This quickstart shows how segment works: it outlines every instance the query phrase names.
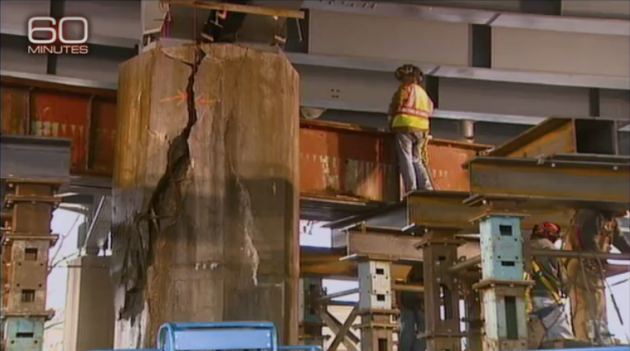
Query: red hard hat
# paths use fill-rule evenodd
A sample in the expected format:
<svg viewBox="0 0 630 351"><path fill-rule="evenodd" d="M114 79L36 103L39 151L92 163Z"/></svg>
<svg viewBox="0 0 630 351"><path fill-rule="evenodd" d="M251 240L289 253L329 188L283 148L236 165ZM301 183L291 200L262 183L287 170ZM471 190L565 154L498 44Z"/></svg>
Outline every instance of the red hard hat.
<svg viewBox="0 0 630 351"><path fill-rule="evenodd" d="M534 228L534 234L547 238L553 241L557 240L559 238L561 230L560 226L554 223L550 222L543 222Z"/></svg>

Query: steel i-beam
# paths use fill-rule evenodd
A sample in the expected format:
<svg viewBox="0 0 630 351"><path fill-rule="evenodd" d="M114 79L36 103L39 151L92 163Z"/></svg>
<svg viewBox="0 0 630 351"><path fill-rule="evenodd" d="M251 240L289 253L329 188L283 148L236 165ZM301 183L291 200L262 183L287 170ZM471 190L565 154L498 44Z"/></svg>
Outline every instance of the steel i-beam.
<svg viewBox="0 0 630 351"><path fill-rule="evenodd" d="M587 204L595 204L602 208L627 210L627 205L630 201L630 159L626 157L598 155L571 155L567 154L544 158L523 158L477 157L468 163L471 188L471 193L483 196L505 196L513 199L543 202L551 201L556 205L562 205L575 208Z"/></svg>
<svg viewBox="0 0 630 351"><path fill-rule="evenodd" d="M3 257L3 264L7 266L7 280L3 294L3 326L4 332L3 337L4 351L42 351L44 324L54 313L46 309L46 287L48 271L48 253L51 246L55 243L57 236L51 234L51 225L52 213L60 200L54 195L63 181L50 179L6 179L7 192L4 198L4 208L12 212L12 221L10 227L4 234L2 239L3 251L9 254Z"/></svg>

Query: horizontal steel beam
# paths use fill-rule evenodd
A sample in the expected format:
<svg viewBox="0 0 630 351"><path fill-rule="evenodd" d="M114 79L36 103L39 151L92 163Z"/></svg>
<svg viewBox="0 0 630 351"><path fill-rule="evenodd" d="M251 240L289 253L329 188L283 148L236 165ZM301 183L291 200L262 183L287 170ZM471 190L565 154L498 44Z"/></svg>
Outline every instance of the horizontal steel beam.
<svg viewBox="0 0 630 351"><path fill-rule="evenodd" d="M338 123L300 120L300 190L304 200L305 219L334 220L379 207L384 203L394 203L400 200L400 184L395 155L393 134L361 126ZM19 135L32 134L50 137L72 137L71 175L84 178L73 179L71 186L75 189L83 188L92 192L107 191L111 186L109 179L113 172L116 127L116 91L102 85L89 87L64 84L60 81L48 82L30 79L2 76L2 97L14 107L3 113L3 133ZM478 152L488 150L489 146L435 138L430 140L428 150L430 159L429 166L436 188L442 190L468 190L468 174L459 165L475 156Z"/></svg>
<svg viewBox="0 0 630 351"><path fill-rule="evenodd" d="M317 300L321 302L328 301L338 298L347 296L355 294L359 292L359 288L353 288L355 289L350 289L341 291L323 296Z"/></svg>
<svg viewBox="0 0 630 351"><path fill-rule="evenodd" d="M406 60L394 60L371 58L336 56L316 54L294 53L287 53L287 56L294 65L312 66L380 72L392 72L401 65L411 63L421 68L427 75L448 78L455 78L501 82L550 85L555 86L579 87L630 90L630 79L622 77L612 77L588 75L522 71L498 69L452 66L423 62L410 62Z"/></svg>
<svg viewBox="0 0 630 351"><path fill-rule="evenodd" d="M368 226L396 228L401 230L409 224L407 213L407 203L405 198L403 201L393 204L387 205L371 211L365 211L357 215L345 217L339 220L328 223L323 226L332 230L342 230L347 229L360 223L363 223Z"/></svg>
<svg viewBox="0 0 630 351"><path fill-rule="evenodd" d="M539 250L531 249L531 255L537 257L569 258L597 259L606 260L617 260L630 261L630 254L624 253L593 252L586 252L566 250Z"/></svg>
<svg viewBox="0 0 630 351"><path fill-rule="evenodd" d="M487 156L500 157L531 157L548 156L557 153L576 153L575 127L572 119L550 118L523 133L516 138L512 139L505 144L494 149L489 152Z"/></svg>
<svg viewBox="0 0 630 351"><path fill-rule="evenodd" d="M333 197L315 197L304 195L300 197L300 219L305 220L320 221L327 222L336 221L347 217L359 215L365 212L370 212L387 204L385 203L374 202L346 199L347 200L336 199Z"/></svg>
<svg viewBox="0 0 630 351"><path fill-rule="evenodd" d="M83 79L59 76L55 75L41 74L14 71L0 70L0 75L3 79L3 81L7 80L21 80L31 82L34 84L45 84L47 83L61 85L71 88L71 87L104 90L108 90L115 95L115 91L117 88L117 83L113 83L101 81Z"/></svg>
<svg viewBox="0 0 630 351"><path fill-rule="evenodd" d="M44 178L69 179L70 175L70 163L71 141L68 139L25 136L5 135L0 136L0 170L1 178Z"/></svg>
<svg viewBox="0 0 630 351"><path fill-rule="evenodd" d="M36 82L39 84L46 83L63 85L68 87L85 88L90 89L107 90L114 94L117 87L117 83L80 79L67 77L2 70L0 74L4 79L25 80ZM530 125L534 125L544 120L547 117L526 116L482 113L459 111L453 111L437 109L432 117L455 120L470 120L480 122L503 123ZM349 104L342 101L311 99L303 96L301 102L302 106L349 111L356 111L378 113L386 113L387 106L375 108L370 105Z"/></svg>
<svg viewBox="0 0 630 351"><path fill-rule="evenodd" d="M422 250L415 249L422 241L422 235L416 236L406 234L401 230L394 228L387 228L358 225L348 229L333 232L333 248L338 249L342 249L346 257L378 257L381 259L387 259L400 264L411 264L422 261ZM471 240L458 247L458 256L463 256L467 257L474 256L479 254L479 243Z"/></svg>
<svg viewBox="0 0 630 351"><path fill-rule="evenodd" d="M562 154L582 153L587 154L601 154L600 158L606 155L613 155L618 152L616 122L606 120L584 120L568 118L554 118L548 119L524 132L517 137L512 139L505 144L490 151L487 155L494 157L517 157L534 158ZM574 155L571 158L579 157Z"/></svg>
<svg viewBox="0 0 630 351"><path fill-rule="evenodd" d="M365 233L361 228L356 228L348 230L346 236L346 247L348 255L374 255L391 257L392 261L403 262L418 262L422 261L422 252L414 247L421 241L421 237L404 234L400 231L384 230L372 227L365 227Z"/></svg>
<svg viewBox="0 0 630 351"><path fill-rule="evenodd" d="M93 44L118 48L135 49L140 44L140 40L131 38L94 34L90 33L88 40L88 44ZM3 24L0 28L0 34L19 36L25 37L28 35L26 25L22 26L10 26ZM26 47L24 49L26 52Z"/></svg>
<svg viewBox="0 0 630 351"><path fill-rule="evenodd" d="M305 18L304 12L298 10L294 10L283 8L275 8L259 6L244 5L220 2L212 1L214 2L198 1L163 0L163 3L173 6L184 6L196 8L232 12L278 17L294 18L301 19Z"/></svg>
<svg viewBox="0 0 630 351"><path fill-rule="evenodd" d="M547 117L535 116L527 116L500 114L483 113L435 109L434 113L431 117L453 120L470 120L476 122L503 123L525 125L534 125L545 120ZM302 98L301 103L302 106L345 111L355 111L385 114L387 113L387 106L381 106L375 107L370 104L349 103L342 101Z"/></svg>
<svg viewBox="0 0 630 351"><path fill-rule="evenodd" d="M586 258L594 258L592 253L590 257L588 257L588 253L568 251L569 250L532 250L531 254L535 256L564 258L573 257L577 258L581 257ZM449 272L455 274L461 274L461 272L477 266L481 263L481 256L478 255L458 263L448 269ZM607 277L630 272L630 265L607 264L605 268L605 273ZM617 254L601 253L596 253L595 256L601 259L617 259Z"/></svg>
<svg viewBox="0 0 630 351"><path fill-rule="evenodd" d="M627 208L630 203L630 165L626 157L626 162L588 162L576 160L558 160L552 159L484 157L477 157L468 163L470 177L471 193L484 197L503 197L508 200L511 198L516 201L528 200L535 201L544 201L561 206L580 207L578 204L622 208Z"/></svg>
<svg viewBox="0 0 630 351"><path fill-rule="evenodd" d="M630 22L626 20L543 15L537 15L518 13L457 8L404 4L392 2L342 1L308 1L304 3L305 8L313 10L331 11L356 14L393 17L411 19L419 19L485 25L499 27L533 29L575 33L630 36Z"/></svg>
<svg viewBox="0 0 630 351"><path fill-rule="evenodd" d="M516 124L527 125L534 125L545 120L546 116L523 115L515 114L466 111L460 111L445 109L437 109L432 117L436 118L454 120L469 120L479 122ZM386 114L387 104L385 97L382 103L353 99L337 99L317 98L316 94L312 96L304 92L300 104L304 106L345 111L356 111ZM69 88L85 88L106 90L115 96L116 83L110 83L54 76L8 71L1 71L3 79L26 80L37 82L41 85L45 83L64 85ZM338 87L340 83L335 81L328 84L315 83L311 78L315 73L308 73L303 81L303 91L320 91L327 88ZM620 116L602 116L597 119L611 119L628 118L624 113ZM371 94L381 96L390 92L379 88ZM382 78L375 80L371 78L367 80L372 84L381 82ZM565 109L559 105L554 109L560 111ZM579 119L592 120L592 117L581 117ZM453 89L457 91L459 85L455 84ZM581 115L578 111L571 115ZM477 108L469 106L465 109ZM349 84L351 88L355 83ZM445 91L450 91L447 86ZM624 128L622 123L619 128ZM558 81L556 78L550 81ZM514 112L520 112L519 108ZM527 95L529 100L533 99ZM630 89L630 82L627 87Z"/></svg>
<svg viewBox="0 0 630 351"><path fill-rule="evenodd" d="M421 227L452 228L457 228L463 231L477 233L478 227L470 220L477 215L478 210L462 203L471 195L467 192L431 191L417 191L407 195L407 203L410 223L416 224ZM565 209L536 208L532 209L520 209L529 214L522 222L523 228L531 228L535 225L545 221L552 221L563 227L569 225L573 214L571 210Z"/></svg>

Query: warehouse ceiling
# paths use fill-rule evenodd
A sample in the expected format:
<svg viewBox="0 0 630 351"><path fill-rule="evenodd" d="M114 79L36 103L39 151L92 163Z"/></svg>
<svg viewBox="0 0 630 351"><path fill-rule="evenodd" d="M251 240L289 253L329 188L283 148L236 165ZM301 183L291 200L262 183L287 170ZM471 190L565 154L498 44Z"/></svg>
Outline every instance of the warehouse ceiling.
<svg viewBox="0 0 630 351"><path fill-rule="evenodd" d="M281 7L291 10L301 8L307 13L304 20L288 19L285 24L270 17L245 15L240 25L239 40L261 42L279 33L268 28L282 27L286 41L285 50L302 77L302 106L327 110L321 117L376 126L383 126L389 98L396 85L391 73L401 63L415 63L428 74L427 89L439 108L435 116L449 122L468 119L489 123L512 123L526 127L552 115L582 118L601 118L619 120L621 127L630 121L630 20L630 1L598 1L465 0L383 1L239 1L269 7ZM156 1L1 1L2 74L35 74L62 79L71 78L116 86L118 64L136 54L144 31L160 29L164 12L157 7ZM28 55L26 51L26 23L30 16L49 13L86 16L90 21L91 53L85 56L60 56ZM191 9L173 6L171 10L170 39L189 39L193 37ZM212 15L211 11L197 9L197 31L203 31L203 25Z"/></svg>

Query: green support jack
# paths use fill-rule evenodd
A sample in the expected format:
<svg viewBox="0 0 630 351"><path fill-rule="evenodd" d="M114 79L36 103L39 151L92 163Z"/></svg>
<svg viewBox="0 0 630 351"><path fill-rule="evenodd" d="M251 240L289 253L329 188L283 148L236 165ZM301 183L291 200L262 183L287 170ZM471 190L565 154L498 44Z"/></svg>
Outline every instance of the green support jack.
<svg viewBox="0 0 630 351"><path fill-rule="evenodd" d="M41 351L43 346L43 337L45 318L17 318L9 318L4 321L3 331L4 333L3 338L5 346L2 350L11 351Z"/></svg>
<svg viewBox="0 0 630 351"><path fill-rule="evenodd" d="M500 212L496 213L488 212L478 219L481 236L481 254L482 280L472 287L481 291L485 337L483 343L483 351L528 350L528 335L526 305L526 289L533 285L532 281L524 280L523 237L521 231L521 221L523 215Z"/></svg>

